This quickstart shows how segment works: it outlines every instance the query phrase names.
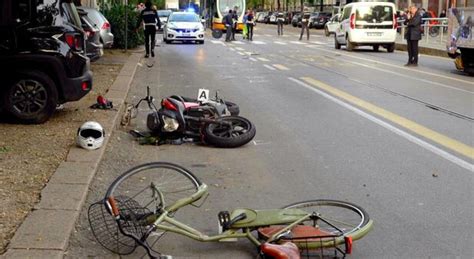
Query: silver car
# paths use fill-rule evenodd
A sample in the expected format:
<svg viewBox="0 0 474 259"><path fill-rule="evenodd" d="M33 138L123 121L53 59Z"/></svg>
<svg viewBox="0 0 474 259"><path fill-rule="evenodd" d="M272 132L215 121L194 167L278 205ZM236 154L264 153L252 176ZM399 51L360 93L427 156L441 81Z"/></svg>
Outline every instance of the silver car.
<svg viewBox="0 0 474 259"><path fill-rule="evenodd" d="M105 46L103 47L108 48L112 47L114 40L114 36L111 32L111 25L101 12L93 8L81 7L77 9L81 9L87 12L87 15L90 20L99 28L100 32L99 31L100 37L100 42Z"/></svg>

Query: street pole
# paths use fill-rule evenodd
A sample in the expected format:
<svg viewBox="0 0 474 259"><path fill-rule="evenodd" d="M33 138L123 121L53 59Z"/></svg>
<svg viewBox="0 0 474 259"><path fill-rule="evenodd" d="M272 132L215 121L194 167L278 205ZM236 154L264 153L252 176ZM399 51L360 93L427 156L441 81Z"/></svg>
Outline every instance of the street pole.
<svg viewBox="0 0 474 259"><path fill-rule="evenodd" d="M125 0L125 52L127 51L128 47L128 0Z"/></svg>

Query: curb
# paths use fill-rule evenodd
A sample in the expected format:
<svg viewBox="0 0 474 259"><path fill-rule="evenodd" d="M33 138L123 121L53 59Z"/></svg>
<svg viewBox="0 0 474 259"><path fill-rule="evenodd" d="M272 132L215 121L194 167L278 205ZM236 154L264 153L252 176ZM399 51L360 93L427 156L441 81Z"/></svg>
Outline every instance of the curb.
<svg viewBox="0 0 474 259"><path fill-rule="evenodd" d="M433 56L444 57L448 58L447 51L438 49L419 46L419 53L422 54L429 55ZM395 43L396 47L395 45L396 50L407 51L407 44L401 43Z"/></svg>
<svg viewBox="0 0 474 259"><path fill-rule="evenodd" d="M105 151L112 132L119 119L122 110L138 65L141 54L132 54L123 67L105 97L113 102L117 110L108 110L109 116L103 121L99 121L106 132L106 136L103 147L97 150L89 151L75 146L71 147L65 161L61 163L41 193L40 202L36 205L17 230L9 244L6 253L0 258L62 258L68 246L69 239L86 199L89 186L96 172Z"/></svg>

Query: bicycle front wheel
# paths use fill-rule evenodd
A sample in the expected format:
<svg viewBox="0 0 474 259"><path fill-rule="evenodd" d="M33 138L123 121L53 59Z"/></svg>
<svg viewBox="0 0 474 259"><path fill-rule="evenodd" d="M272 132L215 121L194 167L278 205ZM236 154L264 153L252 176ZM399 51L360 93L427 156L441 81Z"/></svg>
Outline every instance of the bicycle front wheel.
<svg viewBox="0 0 474 259"><path fill-rule="evenodd" d="M369 216L365 210L359 206L348 202L335 200L313 200L295 203L282 207L285 209L301 209L315 216L303 223L306 225L311 225L317 228L323 232L338 236L344 236L349 235L363 228L368 224L370 219Z"/></svg>

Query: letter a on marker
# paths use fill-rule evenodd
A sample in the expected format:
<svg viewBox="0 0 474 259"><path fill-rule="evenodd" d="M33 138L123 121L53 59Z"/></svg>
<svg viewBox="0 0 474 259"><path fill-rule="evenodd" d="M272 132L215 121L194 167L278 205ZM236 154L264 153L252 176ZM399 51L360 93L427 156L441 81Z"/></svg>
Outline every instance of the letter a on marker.
<svg viewBox="0 0 474 259"><path fill-rule="evenodd" d="M209 90L205 89L199 89L198 96L198 101L204 102L208 102L209 100Z"/></svg>

